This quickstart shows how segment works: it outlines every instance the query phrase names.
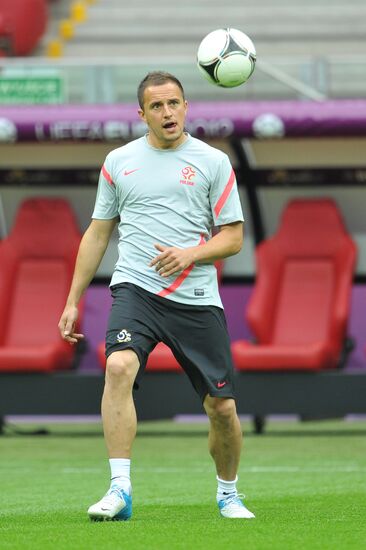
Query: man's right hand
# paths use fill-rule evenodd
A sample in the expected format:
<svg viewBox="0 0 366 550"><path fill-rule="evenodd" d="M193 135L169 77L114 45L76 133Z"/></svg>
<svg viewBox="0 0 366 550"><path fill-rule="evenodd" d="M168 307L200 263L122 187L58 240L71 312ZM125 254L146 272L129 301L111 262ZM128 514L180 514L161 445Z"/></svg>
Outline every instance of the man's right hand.
<svg viewBox="0 0 366 550"><path fill-rule="evenodd" d="M74 333L75 326L78 316L78 311L77 307L73 306L66 306L62 315L59 322L58 327L60 331L61 337L66 341L71 344L75 344L84 338L84 334Z"/></svg>

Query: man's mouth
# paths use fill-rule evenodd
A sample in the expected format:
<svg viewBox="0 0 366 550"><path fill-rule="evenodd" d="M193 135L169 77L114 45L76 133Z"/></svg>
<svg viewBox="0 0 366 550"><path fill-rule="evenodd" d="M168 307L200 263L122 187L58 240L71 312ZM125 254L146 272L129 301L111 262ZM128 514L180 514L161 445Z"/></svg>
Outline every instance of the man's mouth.
<svg viewBox="0 0 366 550"><path fill-rule="evenodd" d="M177 125L175 122L168 122L164 124L163 123L163 128L166 129L175 129Z"/></svg>

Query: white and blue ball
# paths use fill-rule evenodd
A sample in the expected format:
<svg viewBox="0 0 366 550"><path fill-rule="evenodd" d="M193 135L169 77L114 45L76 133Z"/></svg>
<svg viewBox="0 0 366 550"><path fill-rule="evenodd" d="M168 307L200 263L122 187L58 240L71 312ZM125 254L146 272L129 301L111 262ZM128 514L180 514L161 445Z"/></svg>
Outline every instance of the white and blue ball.
<svg viewBox="0 0 366 550"><path fill-rule="evenodd" d="M254 70L256 62L256 50L252 41L246 34L236 29L230 28L214 30L206 35L199 46L197 54L197 64L198 68L204 77L210 82L218 86L230 88L238 86L246 82L250 77Z"/></svg>

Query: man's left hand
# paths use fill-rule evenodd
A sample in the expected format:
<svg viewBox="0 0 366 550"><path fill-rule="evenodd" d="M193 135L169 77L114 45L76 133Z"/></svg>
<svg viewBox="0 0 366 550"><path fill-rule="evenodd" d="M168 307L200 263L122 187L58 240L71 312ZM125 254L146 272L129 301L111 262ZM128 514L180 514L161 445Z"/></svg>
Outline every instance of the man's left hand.
<svg viewBox="0 0 366 550"><path fill-rule="evenodd" d="M154 246L160 253L150 262L149 267L155 267L155 270L163 277L168 277L174 274L182 271L192 264L194 260L193 256L193 252L191 248L183 249L172 247L163 246L156 242Z"/></svg>

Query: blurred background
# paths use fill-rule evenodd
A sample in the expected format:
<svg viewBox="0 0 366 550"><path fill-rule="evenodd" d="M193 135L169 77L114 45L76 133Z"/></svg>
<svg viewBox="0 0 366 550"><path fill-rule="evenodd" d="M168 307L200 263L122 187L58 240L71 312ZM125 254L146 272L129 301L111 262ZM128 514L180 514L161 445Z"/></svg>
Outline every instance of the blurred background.
<svg viewBox="0 0 366 550"><path fill-rule="evenodd" d="M166 0L156 0L153 6L143 0L127 4L118 0L0 0L0 255L0 291L2 302L0 309L0 414L97 414L104 367L102 349L110 300L108 284L116 259L116 234L86 295L79 320L88 344L75 352L60 348L56 326L66 296L75 246L71 241L69 258L65 249L71 223L77 240L90 222L100 168L108 151L145 133L137 115L136 87L149 70L169 70L182 81L190 107L186 128L194 135L227 152L235 169L245 216L245 244L242 252L220 265L220 285L232 342L245 341L250 347L254 338L273 359L269 346L292 346L291 350L272 350L280 360L237 359L240 412L259 418L272 413L321 416L365 413L366 337L364 319L366 308L366 4L361 0L309 0L305 4L296 0L231 0L225 3L214 0L189 0L179 4ZM286 311L275 312L270 335L262 341L247 313L258 282L257 248L277 234L284 211L292 199L303 201L330 200L338 212L344 232L356 247L356 260L344 266L347 290L339 298L337 277L332 275L326 284L327 301L320 313L315 306L290 342L276 342L276 321L296 327L296 316L286 316L289 309L303 319L301 300L282 305ZM205 81L196 69L196 51L206 33L221 27L236 27L250 36L256 45L258 60L254 74L245 85L224 90ZM176 365L163 348L156 356L145 385L164 382L164 388L180 387L182 404L150 403L146 393L139 396L143 418L170 417L173 413L198 413L200 404L187 396ZM305 347L325 340L324 349L334 344L337 354L331 361L325 351L306 363L299 357ZM50 209L70 208L74 221L59 216L59 229L53 228L54 216L47 217L47 203ZM300 335L312 327L320 315L323 321L318 333L313 331L311 343ZM343 308L341 328L331 327L339 302ZM278 286L271 291L279 301L287 278L279 276ZM301 281L290 293L291 300L304 291ZM333 272L342 272L342 260L331 260ZM317 296L310 287L311 297L320 308L324 290ZM304 236L315 221L310 217L302 229ZM311 403L301 400L309 390L314 397ZM37 340L40 322L47 337ZM332 235L332 225L321 229L323 235ZM13 399L14 392L21 391L22 400ZM310 264L310 278L319 279ZM59 284L49 289L50 277ZM61 397L67 387L68 401ZM45 244L47 233L53 244ZM322 250L323 259L332 254ZM21 217L22 204L27 213Z"/></svg>

